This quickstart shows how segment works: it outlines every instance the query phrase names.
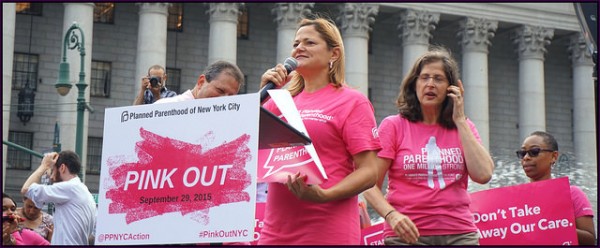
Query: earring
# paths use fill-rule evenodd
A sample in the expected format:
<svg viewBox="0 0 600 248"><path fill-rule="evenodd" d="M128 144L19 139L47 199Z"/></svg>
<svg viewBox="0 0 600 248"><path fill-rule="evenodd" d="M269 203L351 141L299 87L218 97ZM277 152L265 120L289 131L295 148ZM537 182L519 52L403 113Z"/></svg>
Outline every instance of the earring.
<svg viewBox="0 0 600 248"><path fill-rule="evenodd" d="M330 61L329 64L329 69L333 69L332 68L333 61Z"/></svg>

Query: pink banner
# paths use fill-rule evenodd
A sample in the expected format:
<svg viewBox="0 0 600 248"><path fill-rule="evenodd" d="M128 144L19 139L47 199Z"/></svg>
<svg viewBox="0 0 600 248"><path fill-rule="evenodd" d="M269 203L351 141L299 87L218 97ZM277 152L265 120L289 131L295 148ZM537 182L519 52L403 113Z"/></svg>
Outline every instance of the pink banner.
<svg viewBox="0 0 600 248"><path fill-rule="evenodd" d="M258 170L257 174L258 178L258 182L278 182L283 183L287 182L288 175L293 175L299 172L303 175L307 175L307 184L318 184L323 183L324 179L310 155L304 146L295 146L293 147L267 149L262 149L258 151Z"/></svg>
<svg viewBox="0 0 600 248"><path fill-rule="evenodd" d="M380 246L384 245L383 230L383 222L376 224L365 228L361 230L361 245Z"/></svg>
<svg viewBox="0 0 600 248"><path fill-rule="evenodd" d="M111 200L108 209L109 214L124 214L127 224L172 212L179 212L183 215L204 210L200 216L194 217L203 222L207 222L206 211L211 208L219 205L250 200L249 194L244 191L251 183L251 175L247 173L245 166L251 151L247 145L250 135L242 135L236 139L206 151L201 145L192 144L153 133L140 127L140 135L143 139L135 144L139 160L135 162L123 163L118 159L111 157L107 163L110 177L116 184L112 187L107 187L106 198ZM203 161L200 166L196 165L199 161Z"/></svg>
<svg viewBox="0 0 600 248"><path fill-rule="evenodd" d="M477 192L471 194L471 209L474 221L478 229L481 245L578 245L574 219L574 215L568 178L562 178L493 189Z"/></svg>

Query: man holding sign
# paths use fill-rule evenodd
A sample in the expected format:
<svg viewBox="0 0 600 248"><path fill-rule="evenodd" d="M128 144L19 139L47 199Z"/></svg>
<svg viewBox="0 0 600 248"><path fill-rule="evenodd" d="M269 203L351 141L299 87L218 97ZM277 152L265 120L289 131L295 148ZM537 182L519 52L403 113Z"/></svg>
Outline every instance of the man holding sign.
<svg viewBox="0 0 600 248"><path fill-rule="evenodd" d="M154 103L166 103L205 98L214 97L236 95L241 87L244 83L244 76L240 69L234 64L224 61L217 61L207 67L199 77L193 89L187 91L180 95L168 98L162 98Z"/></svg>

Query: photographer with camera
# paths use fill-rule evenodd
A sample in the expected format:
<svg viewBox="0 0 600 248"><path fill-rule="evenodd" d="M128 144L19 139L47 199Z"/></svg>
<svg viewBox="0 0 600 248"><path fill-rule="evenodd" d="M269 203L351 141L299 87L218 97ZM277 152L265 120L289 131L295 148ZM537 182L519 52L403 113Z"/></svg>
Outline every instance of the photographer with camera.
<svg viewBox="0 0 600 248"><path fill-rule="evenodd" d="M166 71L162 66L158 65L154 65L149 68L147 76L143 77L140 90L133 104L134 105L150 104L162 98L166 98L176 96L177 93L169 90L165 87L167 78Z"/></svg>

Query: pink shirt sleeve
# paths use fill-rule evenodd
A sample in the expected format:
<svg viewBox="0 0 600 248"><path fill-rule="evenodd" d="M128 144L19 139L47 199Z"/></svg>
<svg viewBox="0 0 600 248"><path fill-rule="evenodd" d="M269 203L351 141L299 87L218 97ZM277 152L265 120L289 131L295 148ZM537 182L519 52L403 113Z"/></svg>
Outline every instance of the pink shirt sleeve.
<svg viewBox="0 0 600 248"><path fill-rule="evenodd" d="M404 134L398 132L396 125L399 121L398 120L394 121L394 119L398 119L400 117L397 115L393 116L389 116L384 119L381 123L378 129L379 137L382 148L378 153L379 157L390 159L394 159L396 155L397 144L401 142L395 142L397 139L398 141L402 140L402 135Z"/></svg>
<svg viewBox="0 0 600 248"><path fill-rule="evenodd" d="M370 103L365 98L365 101L359 101L355 106L354 104L353 109L345 120L346 124L342 130L342 134L345 141L346 139L347 150L353 155L357 154L363 151L372 150L377 150L381 149L379 140L377 136L377 126L373 109Z"/></svg>
<svg viewBox="0 0 600 248"><path fill-rule="evenodd" d="M467 117L467 124L469 125L470 129L477 141L481 144L482 142L479 134L474 123L469 119Z"/></svg>
<svg viewBox="0 0 600 248"><path fill-rule="evenodd" d="M590 216L593 217L594 215L593 210L589 201L587 197L583 191L578 187L572 185L570 188L573 205L574 210L575 218L586 216Z"/></svg>

